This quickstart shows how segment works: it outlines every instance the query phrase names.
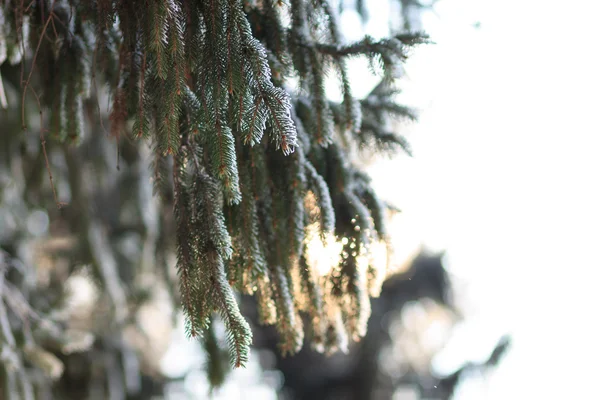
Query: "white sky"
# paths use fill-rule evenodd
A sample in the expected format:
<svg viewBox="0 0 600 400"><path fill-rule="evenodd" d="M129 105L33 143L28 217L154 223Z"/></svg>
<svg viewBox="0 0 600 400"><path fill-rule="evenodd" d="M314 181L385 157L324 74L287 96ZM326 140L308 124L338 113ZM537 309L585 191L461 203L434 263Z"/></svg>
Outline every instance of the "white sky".
<svg viewBox="0 0 600 400"><path fill-rule="evenodd" d="M595 386L600 345L599 302L600 198L599 178L600 166L600 54L598 49L600 4L594 1L440 0L435 14L425 14L424 28L437 44L419 49L408 63L407 102L415 99L423 111L419 123L408 129L416 157L379 164L372 172L381 190L404 209L410 224L405 227L430 246L448 249L448 264L470 303L467 308L474 322L460 342L467 345L457 350L469 353L491 331L508 330L514 334L514 348L484 386L477 380L463 386L455 400L582 399L599 398ZM482 27L475 29L472 24L479 21Z"/></svg>

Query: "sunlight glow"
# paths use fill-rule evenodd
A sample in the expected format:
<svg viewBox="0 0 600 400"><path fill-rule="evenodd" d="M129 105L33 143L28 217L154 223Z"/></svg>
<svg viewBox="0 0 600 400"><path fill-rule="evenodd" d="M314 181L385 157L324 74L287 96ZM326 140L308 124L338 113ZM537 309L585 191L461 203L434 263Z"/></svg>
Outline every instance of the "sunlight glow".
<svg viewBox="0 0 600 400"><path fill-rule="evenodd" d="M390 252L388 250L388 244L382 240L374 241L370 244L369 255L369 263L370 267L368 271L369 277L369 295L373 297L378 297L381 291L381 287L387 275L390 256Z"/></svg>
<svg viewBox="0 0 600 400"><path fill-rule="evenodd" d="M320 232L320 225L318 221L307 226L306 231L306 251L305 255L308 264L314 268L318 276L324 276L330 273L333 269L339 265L341 258L341 254L343 246L342 242L337 240L332 234L327 234L322 240Z"/></svg>

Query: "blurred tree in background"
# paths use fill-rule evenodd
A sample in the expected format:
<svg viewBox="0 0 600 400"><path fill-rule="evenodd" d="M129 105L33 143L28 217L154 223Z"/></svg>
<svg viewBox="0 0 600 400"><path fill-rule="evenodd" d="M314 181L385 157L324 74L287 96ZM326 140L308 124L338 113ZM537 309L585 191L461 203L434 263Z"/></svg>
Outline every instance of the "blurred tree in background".
<svg viewBox="0 0 600 400"><path fill-rule="evenodd" d="M410 11L422 6L417 2L401 0L401 32L380 41L367 36L356 42L344 41L336 21L340 5L329 0L252 1L230 0L51 0L1 1L0 6L0 96L2 132L0 144L0 385L5 399L126 399L144 399L161 394L167 382L158 364L168 345L179 305L184 311L188 336L201 338L208 355L207 373L213 386L222 383L231 363L236 368L248 362L250 344L268 348L277 346L278 362L291 397L351 398L328 387L342 387L356 398L387 398L372 391L378 378L375 358L384 342L379 322L385 313L426 296L451 310L447 294L448 283L440 262L412 281L396 277L381 285L397 268L385 222L398 210L380 200L361 167L360 156L411 150L406 140L392 129L394 118L416 118L413 110L397 103L397 78L410 48L427 41L425 34L410 30ZM316 354L350 350L363 354L352 373L333 377L320 368L301 375L290 370L314 363ZM347 70L348 60L365 56L381 81L365 99L354 98ZM343 101L333 102L324 88L330 74L338 78ZM225 326L228 353L221 348L214 329L215 318ZM364 337L372 311L371 330L357 350L353 343ZM364 16L364 2L351 4ZM410 271L418 275L419 257Z"/></svg>

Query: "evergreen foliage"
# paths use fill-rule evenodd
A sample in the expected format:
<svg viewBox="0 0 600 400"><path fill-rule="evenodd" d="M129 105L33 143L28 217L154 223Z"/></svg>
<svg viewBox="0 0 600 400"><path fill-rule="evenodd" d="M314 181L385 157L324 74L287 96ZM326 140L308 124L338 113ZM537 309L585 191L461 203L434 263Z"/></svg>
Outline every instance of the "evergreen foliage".
<svg viewBox="0 0 600 400"><path fill-rule="evenodd" d="M410 150L406 140L391 130L390 121L396 117L415 119L414 111L397 103L394 79L411 48L428 40L419 32L401 32L380 41L369 37L350 44L339 33L336 6L329 0L38 0L23 2L0 0L0 61L21 67L21 121L26 131L40 129L43 143L45 131L55 144L77 145L87 134L87 121L101 119L97 97L106 90L110 97L110 132L123 150L134 143L150 144L153 162L151 170L154 192L166 211L172 205L175 228L179 297L187 319L187 331L193 338L209 331L213 314L218 313L226 326L232 364L241 367L247 360L253 333L238 308L234 290L256 295L262 323L275 325L280 335L280 351L291 355L300 349L306 335L320 351L332 352L363 336L370 313L369 296L379 293L380 275L388 265L376 265L376 251L389 250L385 225L387 209L374 192L367 177L349 156L355 148L383 151ZM357 99L352 93L346 62L355 56L366 56L383 80L365 99ZM155 252L164 261L168 216L156 227L145 226L145 232L158 237ZM127 295L111 277L99 276L117 309ZM331 73L340 79L342 103L330 101L324 83ZM64 195L56 189L44 148L45 163L58 206ZM70 201L86 202L85 194L70 193ZM65 160L75 163L65 145ZM364 10L363 1L356 1L357 10ZM37 108L41 126L36 128ZM309 317L304 328L302 314Z"/></svg>

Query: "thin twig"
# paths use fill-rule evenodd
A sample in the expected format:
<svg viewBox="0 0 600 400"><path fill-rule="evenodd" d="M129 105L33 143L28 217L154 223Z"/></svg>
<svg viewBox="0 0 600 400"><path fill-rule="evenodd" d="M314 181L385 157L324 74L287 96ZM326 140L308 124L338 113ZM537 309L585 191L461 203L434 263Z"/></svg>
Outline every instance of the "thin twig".
<svg viewBox="0 0 600 400"><path fill-rule="evenodd" d="M30 88L38 104L39 109L40 121L40 139L45 162L45 166L49 177L51 189L52 190L55 203L58 209L60 209L68 203L60 202L58 199L56 188L54 182L52 173L50 167L49 159L47 153L45 135L44 137L43 118L43 113L41 103L38 95L33 88Z"/></svg>
<svg viewBox="0 0 600 400"><path fill-rule="evenodd" d="M40 38L37 45L36 50L33 57L32 66L29 72L28 79L24 82L24 86L22 96L22 126L24 130L26 129L25 120L25 102L27 90L35 67L37 58L42 41L45 36L48 27L51 20L52 21L54 16L53 12L56 1L57 0L53 0L50 11L50 14L43 27Z"/></svg>
<svg viewBox="0 0 600 400"><path fill-rule="evenodd" d="M22 124L22 129L26 131L25 114L25 103L27 91L30 87L29 86L39 52L42 42L46 35L46 32L50 23L54 18L53 10L57 0L53 0L48 18L45 23L33 57L32 66L26 81L23 83L23 73L21 77L21 83L25 85L23 86L21 110ZM40 139L46 166L55 203L60 210L65 204L58 201L58 198L50 167L46 146L46 141L44 136L43 119L43 113L41 103L39 97L33 88L31 91L35 97L39 107L40 123ZM25 56L23 52L23 57Z"/></svg>

